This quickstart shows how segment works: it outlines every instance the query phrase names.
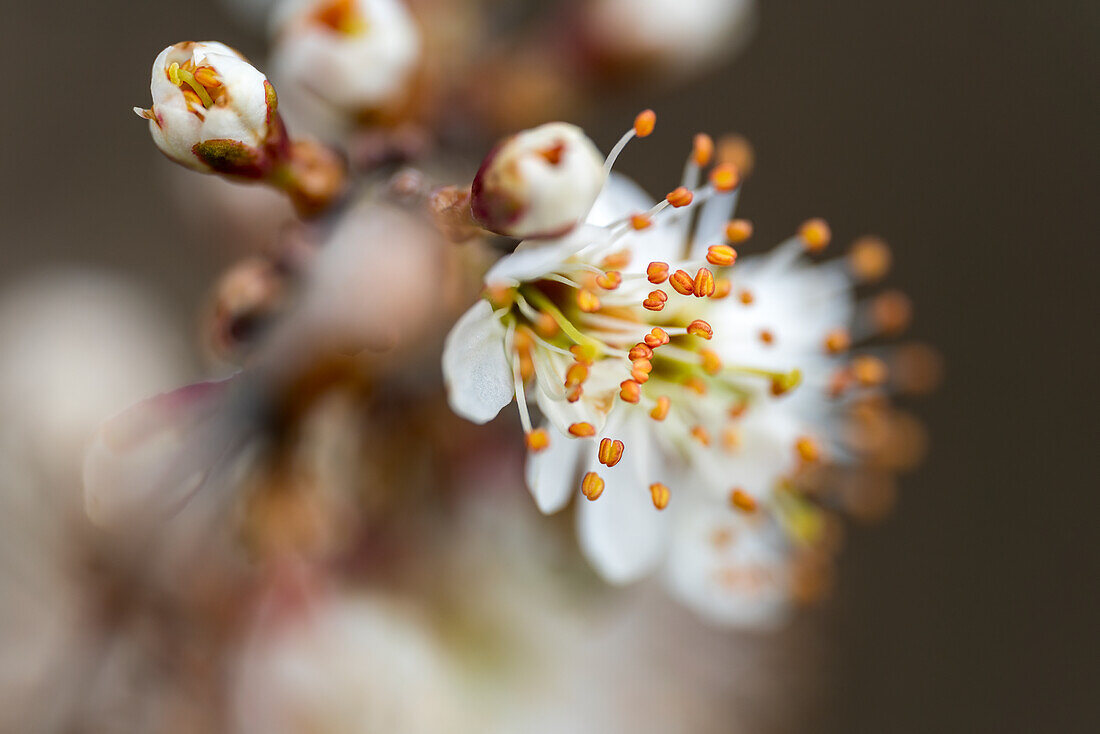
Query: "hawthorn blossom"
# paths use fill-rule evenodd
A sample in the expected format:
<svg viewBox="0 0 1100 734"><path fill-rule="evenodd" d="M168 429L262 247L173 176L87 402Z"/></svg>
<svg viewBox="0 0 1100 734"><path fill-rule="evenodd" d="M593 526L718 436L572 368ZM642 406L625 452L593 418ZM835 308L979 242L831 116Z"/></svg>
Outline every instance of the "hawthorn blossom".
<svg viewBox="0 0 1100 734"><path fill-rule="evenodd" d="M556 241L525 241L486 274L486 295L459 321L447 340L443 363L452 408L475 422L487 422L515 397L528 444L527 484L542 512L559 511L578 491L587 499L576 513L580 545L598 572L613 584L633 582L663 565L672 592L709 617L726 623L772 623L802 587L802 568L818 562L816 551L825 537L825 517L792 483L797 475L822 459L849 460L845 447L832 440L853 398L881 383L880 363L872 357L847 357L856 311L852 269L844 260L817 266L805 262L804 253L822 251L832 235L823 220L809 220L796 235L768 254L738 261L735 245L751 235L751 223L732 219L741 175L729 162L719 162L701 185L702 171L714 158L714 141L700 134L686 167L683 184L656 204L630 181L612 174L583 225ZM607 168L636 131L631 130L608 159ZM527 402L535 403L543 421L536 428Z"/></svg>

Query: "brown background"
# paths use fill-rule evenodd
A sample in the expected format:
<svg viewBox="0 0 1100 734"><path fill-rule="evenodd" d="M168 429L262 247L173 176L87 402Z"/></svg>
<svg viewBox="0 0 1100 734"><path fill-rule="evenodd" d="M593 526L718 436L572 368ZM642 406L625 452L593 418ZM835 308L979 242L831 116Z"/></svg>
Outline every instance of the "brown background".
<svg viewBox="0 0 1100 734"><path fill-rule="evenodd" d="M758 166L742 204L764 241L773 241L809 215L827 216L842 240L872 230L895 244L897 267L889 282L911 292L919 305L915 334L940 346L948 359L948 380L938 396L916 407L933 429L933 452L923 469L905 479L899 511L882 525L854 532L844 559L838 599L818 614L832 644L820 711L804 730L842 732L1098 731L1096 507L1096 314L1098 157L1100 2L1085 0L1040 3L1005 0L871 2L852 0L765 0L760 31L746 53L728 68L672 92L639 91L589 122L604 147L639 106L656 106L664 136L630 151L622 166L656 191L675 179L690 132L737 129L757 143ZM46 262L82 262L130 271L156 287L178 308L183 329L205 285L229 256L182 228L165 179L164 166L129 107L147 103L147 67L158 49L176 40L220 38L251 52L262 49L259 37L235 25L209 0L182 3L68 0L32 3L4 0L0 45L0 223L0 272L6 285Z"/></svg>

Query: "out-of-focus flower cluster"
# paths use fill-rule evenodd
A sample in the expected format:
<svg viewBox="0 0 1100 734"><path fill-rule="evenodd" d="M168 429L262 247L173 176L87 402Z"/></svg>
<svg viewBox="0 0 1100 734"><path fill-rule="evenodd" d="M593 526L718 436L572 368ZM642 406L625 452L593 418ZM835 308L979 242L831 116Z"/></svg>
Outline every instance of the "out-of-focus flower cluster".
<svg viewBox="0 0 1100 734"><path fill-rule="evenodd" d="M260 67L220 42L183 42L164 49L152 64L150 106L134 108L167 158L207 177L186 182L189 206L198 195L213 227L245 251L213 285L200 317L211 379L184 385L178 346L138 292L108 281L50 281L0 305L0 362L3 408L12 416L0 438L11 509L4 512L6 657L0 683L0 724L20 730L316 732L752 731L790 711L792 661L811 657L793 634L750 636L791 622L792 610L827 593L845 515L872 519L890 507L894 475L920 459L923 430L889 398L933 388L939 363L925 346L887 344L908 326L911 302L898 292L870 293L890 268L890 250L879 238L860 237L842 257L823 258L833 236L825 221L811 218L778 247L752 252L753 225L735 210L753 166L752 148L738 136L693 136L681 182L656 200L614 168L630 141L655 134L656 114L645 110L606 156L581 128L563 121L636 82L680 81L727 58L748 35L756 10L750 1L581 0L552 4L482 0L237 0L242 16L270 31L270 59Z"/></svg>

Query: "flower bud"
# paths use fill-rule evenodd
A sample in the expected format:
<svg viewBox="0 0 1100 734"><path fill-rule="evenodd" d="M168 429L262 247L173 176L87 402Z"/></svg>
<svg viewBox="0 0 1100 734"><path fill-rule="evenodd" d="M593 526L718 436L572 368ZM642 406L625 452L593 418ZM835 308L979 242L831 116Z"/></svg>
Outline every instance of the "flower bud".
<svg viewBox="0 0 1100 734"><path fill-rule="evenodd" d="M484 161L473 182L471 206L474 218L485 228L496 233L519 238L552 237L568 233L588 214L605 181L603 159L595 145L579 127L557 121L524 131L503 141Z"/></svg>
<svg viewBox="0 0 1100 734"><path fill-rule="evenodd" d="M276 13L274 26L276 39L272 59L274 76L282 84L286 83L305 90L337 109L351 113L376 109L398 98L407 87L420 56L421 43L418 28L401 0L285 0Z"/></svg>
<svg viewBox="0 0 1100 734"><path fill-rule="evenodd" d="M151 86L153 105L147 110L135 108L136 114L150 121L150 131L157 146L171 159L194 170L257 179L268 175L273 163L271 147L285 137L276 114L277 99L273 88L264 75L232 49L218 42L183 42L163 50L153 64Z"/></svg>

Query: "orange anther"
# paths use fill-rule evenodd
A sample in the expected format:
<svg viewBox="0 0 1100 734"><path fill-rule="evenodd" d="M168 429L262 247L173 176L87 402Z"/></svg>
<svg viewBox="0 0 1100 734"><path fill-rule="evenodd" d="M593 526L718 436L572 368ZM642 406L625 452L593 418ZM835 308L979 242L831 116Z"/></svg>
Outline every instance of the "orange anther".
<svg viewBox="0 0 1100 734"><path fill-rule="evenodd" d="M667 333L661 327L654 327L649 334L645 335L643 340L647 346L653 349L669 343L670 339Z"/></svg>
<svg viewBox="0 0 1100 734"><path fill-rule="evenodd" d="M831 230L829 226L823 219L816 218L807 221L800 227L799 235L803 240L808 251L816 253L822 251L829 243L831 239Z"/></svg>
<svg viewBox="0 0 1100 734"><path fill-rule="evenodd" d="M600 302L598 297L593 293L586 289L581 289L577 291L576 300L578 308L583 312L588 313L592 313L600 309Z"/></svg>
<svg viewBox="0 0 1100 734"><path fill-rule="evenodd" d="M594 360L596 355L596 348L588 344L584 345L577 344L570 347L570 352L578 363L587 365L591 365Z"/></svg>
<svg viewBox="0 0 1100 734"><path fill-rule="evenodd" d="M700 167L704 167L709 164L713 156L715 147L713 139L708 135L704 133L699 133L694 136L692 158L694 163Z"/></svg>
<svg viewBox="0 0 1100 734"><path fill-rule="evenodd" d="M741 435L739 430L735 428L730 427L723 430L721 440L723 449L727 452L731 453L737 450L741 444Z"/></svg>
<svg viewBox="0 0 1100 734"><path fill-rule="evenodd" d="M576 385L569 390L566 395L568 403L575 403L583 396L583 385Z"/></svg>
<svg viewBox="0 0 1100 734"><path fill-rule="evenodd" d="M748 408L748 401L741 399L732 404L728 411L728 414L731 418L736 419L744 415Z"/></svg>
<svg viewBox="0 0 1100 734"><path fill-rule="evenodd" d="M614 440L605 437L601 440L598 451L598 460L603 464L609 467L613 467L621 460L625 446L621 440Z"/></svg>
<svg viewBox="0 0 1100 734"><path fill-rule="evenodd" d="M587 472L582 480L581 487L582 494L590 501L595 501L603 492L605 484L602 478L594 472Z"/></svg>
<svg viewBox="0 0 1100 734"><path fill-rule="evenodd" d="M657 510L662 510L667 507L670 497L670 492L668 487L661 483L655 483L650 485L650 490L653 503Z"/></svg>
<svg viewBox="0 0 1100 734"><path fill-rule="evenodd" d="M722 366L721 360L717 353L709 349L700 349L701 363L704 372L711 375L717 374L721 370Z"/></svg>
<svg viewBox="0 0 1100 734"><path fill-rule="evenodd" d="M633 360L633 369L637 370L645 374L651 373L653 368L652 362L646 358Z"/></svg>
<svg viewBox="0 0 1100 734"><path fill-rule="evenodd" d="M848 256L849 266L855 277L864 282L879 280L888 273L892 262L892 255L888 245L881 239L871 236L866 236L859 239L853 244Z"/></svg>
<svg viewBox="0 0 1100 734"><path fill-rule="evenodd" d="M730 498L730 504L735 508L746 513L753 513L757 508L757 504L755 500L743 490L739 488L736 488L731 491Z"/></svg>
<svg viewBox="0 0 1100 734"><path fill-rule="evenodd" d="M713 337L713 330L709 323L703 320L694 320L687 327L687 333L704 339L709 340Z"/></svg>
<svg viewBox="0 0 1100 734"><path fill-rule="evenodd" d="M725 230L726 239L733 244L737 244L747 240L753 235L753 225L750 221L743 219L736 219L727 223Z"/></svg>
<svg viewBox="0 0 1100 734"><path fill-rule="evenodd" d="M646 109L637 115L634 122L634 130L637 137L642 138L649 136L654 130L656 122L656 113L651 109Z"/></svg>
<svg viewBox="0 0 1100 734"><path fill-rule="evenodd" d="M661 311L665 305L665 301L654 297L652 292L642 303L643 307L653 312Z"/></svg>
<svg viewBox="0 0 1100 734"><path fill-rule="evenodd" d="M623 249L609 254L601 261L600 266L605 270L620 270L627 267L630 263L632 259L632 253L628 250Z"/></svg>
<svg viewBox="0 0 1100 734"><path fill-rule="evenodd" d="M896 336L907 330L912 318L912 303L906 295L899 291L893 290L881 294L872 301L871 308L872 319L882 333L888 336Z"/></svg>
<svg viewBox="0 0 1100 734"><path fill-rule="evenodd" d="M652 220L647 214L633 214L630 219L630 225L634 230L639 231L646 229L652 225Z"/></svg>
<svg viewBox="0 0 1100 734"><path fill-rule="evenodd" d="M564 143L560 142L537 151L535 152L553 166L557 166L561 162L565 147Z"/></svg>
<svg viewBox="0 0 1100 734"><path fill-rule="evenodd" d="M654 261L650 263L647 268L647 275L649 282L656 285L664 282L669 276L669 267L667 263Z"/></svg>
<svg viewBox="0 0 1100 734"><path fill-rule="evenodd" d="M539 428L533 430L526 434L526 444L528 449L532 452L536 453L544 450L549 447L550 438L548 433L544 428Z"/></svg>
<svg viewBox="0 0 1100 734"><path fill-rule="evenodd" d="M643 343L637 343L630 351L628 356L631 361L635 361L639 359L652 359L654 353L650 347Z"/></svg>
<svg viewBox="0 0 1100 734"><path fill-rule="evenodd" d="M590 437L595 435L595 429L593 425L587 422L580 422L578 423L574 423L569 426L568 430L571 435L581 438Z"/></svg>
<svg viewBox="0 0 1100 734"><path fill-rule="evenodd" d="M556 320L548 313L540 313L534 324L534 328L539 334L545 338L551 338L557 335L560 330L560 327Z"/></svg>
<svg viewBox="0 0 1100 734"><path fill-rule="evenodd" d="M666 396L661 396L657 399L655 407L650 412L650 417L657 421L664 421L669 412L671 404L670 398Z"/></svg>
<svg viewBox="0 0 1100 734"><path fill-rule="evenodd" d="M773 332L767 329L762 329L759 333L759 338L761 342L767 345L772 345L775 341L775 336Z"/></svg>
<svg viewBox="0 0 1100 734"><path fill-rule="evenodd" d="M826 351L832 354L837 354L845 351L851 346L851 339L849 333L844 329L834 329L827 334L825 341L825 347Z"/></svg>
<svg viewBox="0 0 1100 734"><path fill-rule="evenodd" d="M618 288L622 281L622 276L620 272L612 270L596 277L596 284L601 288L607 290L614 290Z"/></svg>
<svg viewBox="0 0 1100 734"><path fill-rule="evenodd" d="M754 301L754 294L750 291L744 288L739 294L739 299L743 305L751 305Z"/></svg>
<svg viewBox="0 0 1100 734"><path fill-rule="evenodd" d="M696 376L692 376L683 380L684 387L702 396L707 394L708 390L706 381L700 377Z"/></svg>
<svg viewBox="0 0 1100 734"><path fill-rule="evenodd" d="M818 444L810 437L803 436L796 441L795 446L797 452L801 460L806 463L812 463L817 462L820 458L821 453Z"/></svg>
<svg viewBox="0 0 1100 734"><path fill-rule="evenodd" d="M589 370L587 366L582 363L576 362L569 367L566 373L565 387L572 387L583 384L588 377Z"/></svg>
<svg viewBox="0 0 1100 734"><path fill-rule="evenodd" d="M694 196L693 192L685 187L680 186L668 194L665 199L675 208L680 208L688 205L692 203Z"/></svg>
<svg viewBox="0 0 1100 734"><path fill-rule="evenodd" d="M194 73L194 78L198 83L207 88L218 88L222 83L214 69L212 67L204 66L196 69Z"/></svg>
<svg viewBox="0 0 1100 734"><path fill-rule="evenodd" d="M631 380L624 380L620 385L620 398L626 402L637 404L640 399L640 391L641 385L637 381Z"/></svg>
<svg viewBox="0 0 1100 734"><path fill-rule="evenodd" d="M711 183L718 192L726 193L734 190L740 184L740 176L736 167L728 163L724 163L717 166L711 171L710 178Z"/></svg>
<svg viewBox="0 0 1100 734"><path fill-rule="evenodd" d="M650 378L650 371L638 366L637 365L641 363L635 363L636 365L631 371L631 376L634 381L640 384L645 384Z"/></svg>
<svg viewBox="0 0 1100 734"><path fill-rule="evenodd" d="M867 355L861 355L853 360L851 366L852 375L860 384L870 387L881 385L885 382L888 374L887 366L881 359Z"/></svg>
<svg viewBox="0 0 1100 734"><path fill-rule="evenodd" d="M706 259L711 264L720 267L728 267L733 265L736 260L737 254L733 248L728 245L713 245L708 248Z"/></svg>
<svg viewBox="0 0 1100 734"><path fill-rule="evenodd" d="M732 289L732 282L727 278L717 278L715 284L715 292L711 297L714 299L721 299L727 297L730 293Z"/></svg>
<svg viewBox="0 0 1100 734"><path fill-rule="evenodd" d="M692 295L694 292L694 280L689 273L683 270L678 270L668 277L669 283L675 291L682 295Z"/></svg>
<svg viewBox="0 0 1100 734"><path fill-rule="evenodd" d="M711 439L709 432L702 426L697 425L691 428L691 435L701 444L706 447L710 447Z"/></svg>
<svg viewBox="0 0 1100 734"><path fill-rule="evenodd" d="M715 281L712 272L707 268L699 268L693 282L693 292L696 297L709 297L715 292Z"/></svg>
<svg viewBox="0 0 1100 734"><path fill-rule="evenodd" d="M201 109L205 107L202 100L192 89L184 88L182 93L187 103L188 107Z"/></svg>

